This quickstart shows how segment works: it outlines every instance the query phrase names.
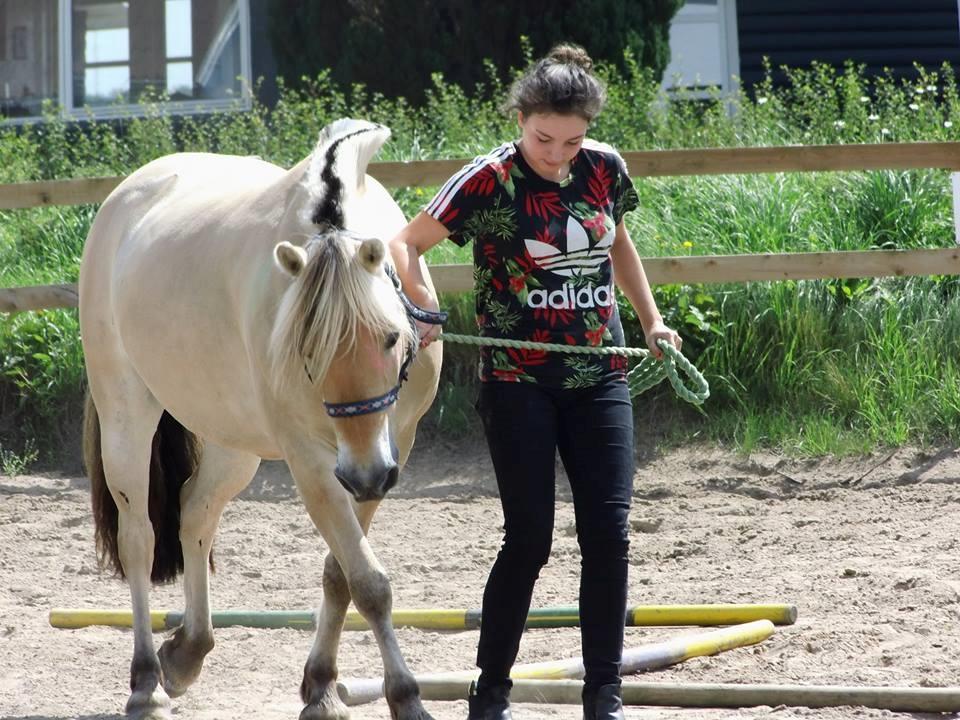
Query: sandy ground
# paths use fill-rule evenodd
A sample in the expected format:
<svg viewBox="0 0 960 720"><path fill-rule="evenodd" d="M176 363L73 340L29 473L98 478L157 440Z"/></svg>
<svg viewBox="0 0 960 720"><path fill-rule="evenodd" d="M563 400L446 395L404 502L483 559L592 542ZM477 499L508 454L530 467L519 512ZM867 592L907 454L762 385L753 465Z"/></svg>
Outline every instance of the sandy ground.
<svg viewBox="0 0 960 720"><path fill-rule="evenodd" d="M909 449L856 460L802 462L770 456L742 457L713 448L688 448L638 460L632 526L630 603L788 602L798 605L799 620L759 645L685 663L636 678L647 681L870 685L927 687L960 685L960 579L957 511L960 506L960 455L954 448L925 453ZM119 718L126 699L132 635L117 628L52 629L46 615L54 607L128 607L127 587L96 570L86 479L77 476L0 477L0 717L33 720ZM391 574L396 607L479 607L484 579L499 544L499 510L485 453L479 446L420 443L394 495L384 503L371 531L371 545ZM319 604L324 546L301 506L282 465L268 463L242 496L228 506L217 542L218 573L213 578L213 606L218 609L307 609ZM193 720L297 718L301 705L296 692L312 635L302 630L218 629L216 645L196 686L175 702L175 716ZM571 507L562 477L553 557L537 587L534 606L575 604L579 564ZM415 672L472 668L477 631L435 632L400 628L400 645ZM774 717L861 718L928 717L879 710L763 707L738 710L629 708L627 718L710 719ZM529 630L522 645L520 663L579 655L577 629ZM340 663L342 676L370 676L381 669L376 645L369 632L345 632ZM515 707L515 718L579 719L578 707L524 705ZM629 628L628 647L698 631L691 628ZM178 585L157 588L152 599L154 609L182 607ZM437 720L466 717L466 703L426 703ZM384 701L354 709L356 720L390 717Z"/></svg>

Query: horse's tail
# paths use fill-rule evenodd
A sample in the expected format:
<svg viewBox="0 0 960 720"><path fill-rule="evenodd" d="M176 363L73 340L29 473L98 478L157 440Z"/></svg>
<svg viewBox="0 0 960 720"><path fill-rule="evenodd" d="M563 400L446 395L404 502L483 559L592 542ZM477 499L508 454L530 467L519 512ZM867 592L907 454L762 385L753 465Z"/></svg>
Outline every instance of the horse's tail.
<svg viewBox="0 0 960 720"><path fill-rule="evenodd" d="M179 537L180 521L180 490L195 470L199 462L201 445L197 438L164 410L152 442L149 487L149 513L155 536L155 544L151 580L156 583L172 581L183 571L183 555ZM99 416L92 397L88 391L85 405L83 438L84 462L91 484L91 494L98 557L101 567L110 568L123 579L125 574L120 560L118 542L118 510L114 499L107 485L103 466Z"/></svg>

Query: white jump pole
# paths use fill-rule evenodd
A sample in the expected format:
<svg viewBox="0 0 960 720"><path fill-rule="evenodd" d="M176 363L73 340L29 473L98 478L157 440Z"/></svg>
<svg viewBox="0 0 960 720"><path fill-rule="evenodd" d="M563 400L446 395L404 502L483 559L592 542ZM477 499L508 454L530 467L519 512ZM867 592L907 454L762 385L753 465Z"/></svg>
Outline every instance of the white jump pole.
<svg viewBox="0 0 960 720"><path fill-rule="evenodd" d="M774 624L768 620L759 620L726 628L695 634L624 650L621 673L625 675L666 667L692 658L712 655L728 650L761 642L774 632ZM581 678L585 675L582 657L561 660L517 665L510 671L513 679L535 679L553 681L560 679ZM383 678L345 678L337 683L338 694L346 705L353 706L375 701L383 696ZM439 683L438 687L458 688L467 686L478 676L478 670L474 670L416 675L418 683Z"/></svg>
<svg viewBox="0 0 960 720"><path fill-rule="evenodd" d="M698 708L734 708L760 706L781 706L813 708L855 706L909 713L954 713L960 711L960 687L930 688L709 684L687 684L624 682L622 688L624 706L668 706ZM581 700L582 682L575 680L515 680L510 697L512 703L579 704ZM426 678L420 685L421 698L434 701L466 699L470 682Z"/></svg>

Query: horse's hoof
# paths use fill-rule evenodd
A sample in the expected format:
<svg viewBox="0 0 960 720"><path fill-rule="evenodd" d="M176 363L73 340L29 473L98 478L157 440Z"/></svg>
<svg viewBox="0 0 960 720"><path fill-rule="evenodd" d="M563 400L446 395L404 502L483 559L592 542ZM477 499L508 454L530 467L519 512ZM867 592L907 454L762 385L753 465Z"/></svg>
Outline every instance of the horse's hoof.
<svg viewBox="0 0 960 720"><path fill-rule="evenodd" d="M214 646L212 637L191 642L187 640L181 627L173 636L164 641L158 654L162 670L164 689L171 698L179 697L184 694L187 690L198 678L202 669L204 658Z"/></svg>
<svg viewBox="0 0 960 720"><path fill-rule="evenodd" d="M424 709L418 697L416 699L391 708L392 716L397 720L434 720L432 716Z"/></svg>
<svg viewBox="0 0 960 720"><path fill-rule="evenodd" d="M299 720L349 720L350 714L348 709L334 692L332 697L329 695L325 696L322 701L311 703L304 707L299 716Z"/></svg>
<svg viewBox="0 0 960 720"><path fill-rule="evenodd" d="M125 707L125 714L129 720L172 720L172 711L170 699L162 687L157 686L150 694L142 691L136 691L132 693Z"/></svg>

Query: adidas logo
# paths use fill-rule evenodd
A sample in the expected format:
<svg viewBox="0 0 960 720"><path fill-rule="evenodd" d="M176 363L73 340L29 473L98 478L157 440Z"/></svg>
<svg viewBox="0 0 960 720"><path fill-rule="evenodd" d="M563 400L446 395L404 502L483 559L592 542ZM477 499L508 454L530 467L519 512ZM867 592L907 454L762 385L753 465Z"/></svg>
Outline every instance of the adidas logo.
<svg viewBox="0 0 960 720"><path fill-rule="evenodd" d="M595 272L606 259L614 241L615 230L610 231L591 249L587 230L572 216L568 216L566 229L567 249L566 254L550 244L530 239L525 240L526 249L539 267L559 275L570 277Z"/></svg>
<svg viewBox="0 0 960 720"><path fill-rule="evenodd" d="M595 245L591 248L588 234L581 224L573 217L569 215L566 228L567 250L566 254L550 244L526 238L525 243L527 251L538 267L560 276L572 277L594 273L607 258L616 233L612 229ZM613 303L609 286L582 285L578 287L570 283L564 283L560 288L550 291L540 288L531 290L527 297L527 306L535 308L570 309L582 309L609 306Z"/></svg>
<svg viewBox="0 0 960 720"><path fill-rule="evenodd" d="M539 308L564 309L588 309L598 307L609 307L612 303L610 290L609 286L596 286L586 285L578 288L570 283L564 283L560 288L549 292L540 288L529 291L527 298L528 307Z"/></svg>

